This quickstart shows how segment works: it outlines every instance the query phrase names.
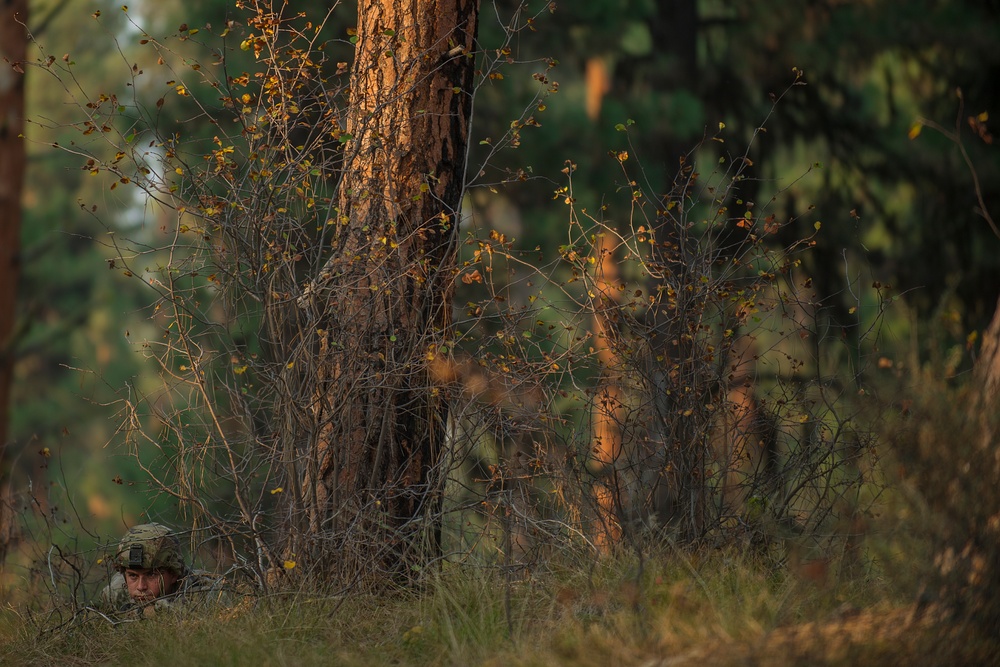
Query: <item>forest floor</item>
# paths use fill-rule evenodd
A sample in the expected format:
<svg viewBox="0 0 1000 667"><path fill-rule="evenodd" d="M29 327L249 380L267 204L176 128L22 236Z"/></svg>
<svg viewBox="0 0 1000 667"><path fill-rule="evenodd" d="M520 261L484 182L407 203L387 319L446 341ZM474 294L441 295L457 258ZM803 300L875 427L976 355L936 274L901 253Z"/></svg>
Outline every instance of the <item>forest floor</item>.
<svg viewBox="0 0 1000 667"><path fill-rule="evenodd" d="M700 553L665 552L640 564L631 558L554 568L515 580L495 570L463 567L441 574L419 590L400 590L337 598L308 592L247 599L225 608L173 614L113 625L99 616L10 606L0 610L0 664L7 665L386 665L550 665L674 667L700 665L804 666L809 665L1000 665L1000 640L980 637L950 623L935 605L916 606L907 585L890 582L873 567L858 575L840 577L824 568L818 580L808 568L774 568L735 549Z"/></svg>

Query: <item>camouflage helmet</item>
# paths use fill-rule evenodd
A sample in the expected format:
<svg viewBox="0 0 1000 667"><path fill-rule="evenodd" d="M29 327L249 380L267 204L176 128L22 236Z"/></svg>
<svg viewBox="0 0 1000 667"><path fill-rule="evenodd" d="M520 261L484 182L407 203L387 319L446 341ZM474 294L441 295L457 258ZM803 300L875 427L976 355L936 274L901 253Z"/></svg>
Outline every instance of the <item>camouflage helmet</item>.
<svg viewBox="0 0 1000 667"><path fill-rule="evenodd" d="M182 576L185 570L178 537L168 527L155 523L134 526L128 530L121 540L113 559L114 564L119 570L132 569L169 569Z"/></svg>

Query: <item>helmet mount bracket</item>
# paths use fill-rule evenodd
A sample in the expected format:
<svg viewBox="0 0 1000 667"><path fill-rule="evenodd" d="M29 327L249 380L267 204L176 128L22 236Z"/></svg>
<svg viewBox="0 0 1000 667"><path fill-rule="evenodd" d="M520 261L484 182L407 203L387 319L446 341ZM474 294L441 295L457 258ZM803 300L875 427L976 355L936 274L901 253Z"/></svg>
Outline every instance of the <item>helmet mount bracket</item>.
<svg viewBox="0 0 1000 667"><path fill-rule="evenodd" d="M134 544L130 546L128 560L129 568L134 569L141 569L143 565L143 546L140 544Z"/></svg>

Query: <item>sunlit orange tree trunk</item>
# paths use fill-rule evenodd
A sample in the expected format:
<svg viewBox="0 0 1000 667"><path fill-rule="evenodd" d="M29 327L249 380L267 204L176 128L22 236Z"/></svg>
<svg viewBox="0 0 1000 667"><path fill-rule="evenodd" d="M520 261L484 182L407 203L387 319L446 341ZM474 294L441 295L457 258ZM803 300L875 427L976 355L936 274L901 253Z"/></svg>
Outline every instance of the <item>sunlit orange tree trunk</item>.
<svg viewBox="0 0 1000 667"><path fill-rule="evenodd" d="M621 282L613 246L607 233L597 236L594 249L599 269L594 281L598 296L594 310L595 349L602 375L592 410L594 464L601 479L595 487L598 513L598 523L595 533L595 542L602 551L609 551L622 537L621 522L623 515L621 480L616 467L621 464L622 448L622 431L625 420L624 399L620 377L616 377L621 369L621 361L611 337L615 335L615 320L621 307L618 286Z"/></svg>
<svg viewBox="0 0 1000 667"><path fill-rule="evenodd" d="M300 547L322 554L336 553L340 566L356 571L369 568L398 575L438 550L447 408L445 398L428 372L429 362L448 350L459 209L461 204L472 96L478 0L361 0L346 124L344 170L333 221L337 227L331 254L304 307L311 310L319 324L319 387L314 405L318 434L307 458L297 460L301 508L298 534L306 538Z"/></svg>
<svg viewBox="0 0 1000 667"><path fill-rule="evenodd" d="M9 429L10 390L13 366L13 351L17 296L17 287L20 275L21 198L26 161L25 144L21 136L25 106L23 67L27 46L27 4L26 0L2 0L0 15L0 94L0 565L6 553L10 534L8 461L5 452Z"/></svg>

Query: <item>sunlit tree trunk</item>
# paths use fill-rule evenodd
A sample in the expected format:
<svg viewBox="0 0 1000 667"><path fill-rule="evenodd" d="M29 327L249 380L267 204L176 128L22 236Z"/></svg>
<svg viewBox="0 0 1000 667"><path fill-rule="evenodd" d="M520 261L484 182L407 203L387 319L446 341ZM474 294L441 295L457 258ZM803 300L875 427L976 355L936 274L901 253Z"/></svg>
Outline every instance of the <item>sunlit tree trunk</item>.
<svg viewBox="0 0 1000 667"><path fill-rule="evenodd" d="M981 424L983 448L997 447L995 410L1000 398L1000 302L999 300L992 321L984 333L979 357L976 363L975 371L981 395L980 401L972 408L980 413L976 416Z"/></svg>
<svg viewBox="0 0 1000 667"><path fill-rule="evenodd" d="M994 401L1000 393L1000 302L999 300L991 323L984 334L980 357L977 363L977 371L980 375L984 388L984 396L987 401Z"/></svg>
<svg viewBox="0 0 1000 667"><path fill-rule="evenodd" d="M332 215L337 228L331 259L324 268L311 303L319 318L320 386L315 406L320 435L300 465L303 532L320 553L338 552L342 566L400 573L414 558L417 563L439 547L439 511L445 471L440 469L445 438L446 401L427 369L436 355L445 354L450 335L458 218L462 195L472 95L478 0L361 0L347 122L346 158L337 209Z"/></svg>
<svg viewBox="0 0 1000 667"><path fill-rule="evenodd" d="M9 457L5 456L9 429L9 419L17 293L20 271L21 198L26 164L25 144L21 137L25 105L23 68L27 47L27 34L24 25L27 20L27 0L0 0L2 9L0 13L0 80L0 565L6 554L13 526L10 511Z"/></svg>
<svg viewBox="0 0 1000 667"><path fill-rule="evenodd" d="M600 478L595 488L598 513L598 524L595 533L595 544L607 553L622 537L621 521L624 515L622 479L617 470L622 454L622 433L625 419L624 398L620 382L621 362L616 352L613 338L618 327L615 322L621 307L618 286L621 281L610 234L599 234L594 250L597 257L598 274L594 277L597 296L594 312L595 347L602 374L592 410L593 455Z"/></svg>

